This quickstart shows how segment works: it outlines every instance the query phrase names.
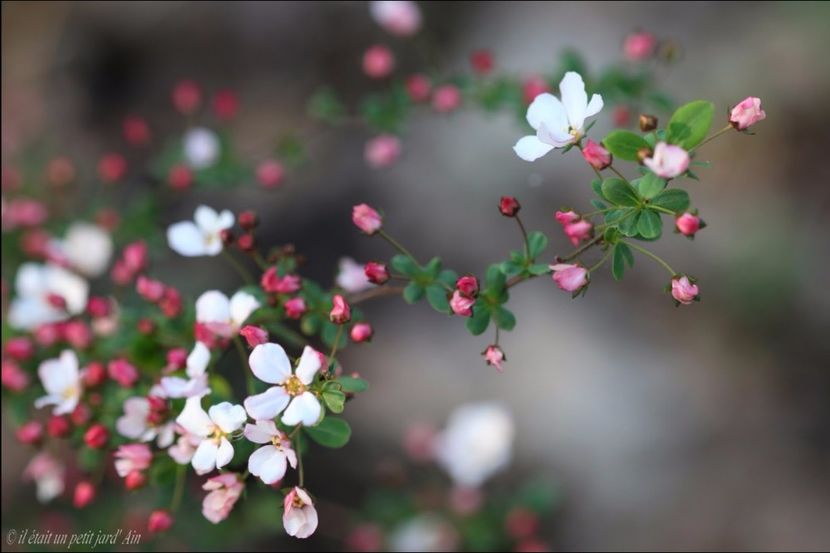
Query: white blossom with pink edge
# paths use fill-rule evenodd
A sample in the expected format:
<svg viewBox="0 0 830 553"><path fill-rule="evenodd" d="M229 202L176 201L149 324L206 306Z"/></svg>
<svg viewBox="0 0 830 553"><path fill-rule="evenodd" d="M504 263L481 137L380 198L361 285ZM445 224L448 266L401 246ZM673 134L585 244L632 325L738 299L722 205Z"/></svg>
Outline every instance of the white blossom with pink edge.
<svg viewBox="0 0 830 553"><path fill-rule="evenodd" d="M61 495L65 489L64 466L56 459L46 452L41 452L32 459L24 470L23 477L26 480L35 482L37 488L36 493L37 499L42 503L46 503Z"/></svg>
<svg viewBox="0 0 830 553"><path fill-rule="evenodd" d="M222 231L233 227L235 220L234 214L225 209L220 213L205 205L201 205L194 211L194 221L184 221L173 224L167 230L167 238L169 247L181 255L186 257L215 256L221 253L223 249L223 244L221 236Z"/></svg>
<svg viewBox="0 0 830 553"><path fill-rule="evenodd" d="M87 304L89 286L86 280L63 268L49 264L23 263L18 270L15 281L16 296L10 304L7 319L10 327L21 330L31 330L42 324L62 321L73 315L83 312ZM57 306L56 301L62 304Z"/></svg>
<svg viewBox="0 0 830 553"><path fill-rule="evenodd" d="M175 421L188 432L199 438L200 442L192 458L191 463L197 474L206 474L217 468L223 468L233 459L234 449L228 437L239 430L248 418L242 406L224 402L211 406L207 412L201 407L201 397L194 397L187 400L184 408Z"/></svg>
<svg viewBox="0 0 830 553"><path fill-rule="evenodd" d="M211 290L203 293L196 301L196 321L205 325L211 332L227 338L235 335L253 312L261 306L260 302L253 295L243 291L236 292L230 299L222 292L215 290Z"/></svg>
<svg viewBox="0 0 830 553"><path fill-rule="evenodd" d="M204 517L215 525L227 518L244 490L244 483L236 473L225 473L210 478L203 484L203 489L209 492L205 497L202 504L202 513Z"/></svg>
<svg viewBox="0 0 830 553"><path fill-rule="evenodd" d="M39 378L48 395L37 399L34 403L35 408L40 408L47 405L54 405L53 415L62 415L71 413L78 404L82 393L82 383L78 363L78 358L73 350L64 350L58 358L45 360L40 365L38 370Z"/></svg>
<svg viewBox="0 0 830 553"><path fill-rule="evenodd" d="M690 157L687 151L679 146L670 145L662 141L656 145L652 156L643 160L644 165L653 171L657 176L668 179L677 177L685 173L688 168L690 161Z"/></svg>
<svg viewBox="0 0 830 553"><path fill-rule="evenodd" d="M202 397L210 392L208 381L207 368L210 361L210 350L201 342L197 342L188 356L186 362L186 373L188 378L177 376L165 376L160 379L160 386L165 397L172 398L179 398Z"/></svg>
<svg viewBox="0 0 830 553"><path fill-rule="evenodd" d="M260 420L253 424L246 424L244 435L251 442L264 445L252 453L248 462L248 469L251 474L259 478L267 485L275 484L283 478L289 464L294 469L297 465L297 455L291 446L291 442L283 432L279 431L273 420Z"/></svg>
<svg viewBox="0 0 830 553"><path fill-rule="evenodd" d="M188 130L185 134L183 140L184 155L187 162L190 167L197 170L206 168L211 166L218 160L221 148L220 140L215 132L205 127L198 127Z"/></svg>
<svg viewBox="0 0 830 553"><path fill-rule="evenodd" d="M370 13L372 17L378 25L391 34L404 37L413 35L419 30L421 23L421 12L416 2L404 0L395 1L393 0L370 1Z"/></svg>
<svg viewBox="0 0 830 553"><path fill-rule="evenodd" d="M84 222L75 222L69 226L62 240L56 240L49 246L55 250L55 255L65 260L69 267L87 277L98 277L106 271L113 252L113 244L109 233L98 225Z"/></svg>
<svg viewBox="0 0 830 553"><path fill-rule="evenodd" d="M281 422L289 426L300 424L310 426L316 425L322 412L322 407L317 397L307 389L322 366L321 354L309 346L305 347L296 370L292 373L291 363L283 348L274 342L255 346L249 357L249 364L252 371L257 378L267 383L275 385L262 393L250 396L244 400L245 409L254 420L267 420L275 418L279 413L283 413Z"/></svg>
<svg viewBox="0 0 830 553"><path fill-rule="evenodd" d="M197 448L201 442L201 438L188 432L178 424L175 429L179 436L175 443L167 449L169 455L177 464L184 465L190 464Z"/></svg>
<svg viewBox="0 0 830 553"><path fill-rule="evenodd" d="M316 529L318 524L318 516L312 500L307 491L299 487L294 487L286 496L284 500L284 507L283 522L286 532L291 536L303 539L312 535Z"/></svg>
<svg viewBox="0 0 830 553"><path fill-rule="evenodd" d="M131 397L124 401L124 414L116 420L116 430L124 437L145 442L156 440L159 447L166 448L173 443L175 436L175 425L171 422L158 425L150 424L148 418L151 412L151 406L149 400L144 397Z"/></svg>
<svg viewBox="0 0 830 553"><path fill-rule="evenodd" d="M549 93L539 94L528 107L526 118L529 124L537 133L523 137L514 145L514 150L521 159L532 162L556 148L563 148L578 141L582 137L585 119L599 113L603 107L603 98L597 94L592 95L589 103L583 78L577 72L567 72L560 83L561 100Z"/></svg>

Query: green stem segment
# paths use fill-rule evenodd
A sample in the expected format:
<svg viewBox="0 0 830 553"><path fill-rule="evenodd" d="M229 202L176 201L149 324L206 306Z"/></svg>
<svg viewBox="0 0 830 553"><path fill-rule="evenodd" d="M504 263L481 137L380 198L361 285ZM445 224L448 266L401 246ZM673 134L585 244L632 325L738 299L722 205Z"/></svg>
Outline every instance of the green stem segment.
<svg viewBox="0 0 830 553"><path fill-rule="evenodd" d="M398 242L383 230L379 230L377 234L389 243L394 248L404 255L410 258L414 262L418 265L420 265L417 260L412 253L408 251L405 247Z"/></svg>
<svg viewBox="0 0 830 553"><path fill-rule="evenodd" d="M607 260L611 254L613 250L609 247L604 256L594 265L588 269L588 273L592 273L601 267Z"/></svg>
<svg viewBox="0 0 830 553"><path fill-rule="evenodd" d="M638 251L651 258L665 268L673 277L677 274L668 263L658 256L649 250L634 243L626 241L622 241L630 247Z"/></svg>
<svg viewBox="0 0 830 553"><path fill-rule="evenodd" d="M186 465L177 465L176 470L176 479L174 493L171 502L170 510L175 513L178 509L180 507L183 496L186 479Z"/></svg>
<svg viewBox="0 0 830 553"><path fill-rule="evenodd" d="M570 254L564 257L559 257L557 262L563 262L568 261L575 258L581 254L601 241L603 237L603 234L598 234L594 238L577 249Z"/></svg>
<svg viewBox="0 0 830 553"><path fill-rule="evenodd" d="M243 280L247 284L254 284L254 279L246 268L231 254L227 250L223 250L222 255L227 259L230 264Z"/></svg>
<svg viewBox="0 0 830 553"><path fill-rule="evenodd" d="M337 351L338 347L345 325L342 324L338 326L338 330L334 341L332 347L331 351L328 358L326 370L328 373L328 368L331 364Z"/></svg>
<svg viewBox="0 0 830 553"><path fill-rule="evenodd" d="M727 125L727 126L718 131L714 134L708 137L696 146L692 151L692 153L707 143L711 141L729 131L733 129L732 125Z"/></svg>
<svg viewBox="0 0 830 553"><path fill-rule="evenodd" d="M528 235L525 227L518 214L516 214L515 219L521 231L523 237L525 258L529 258L529 244Z"/></svg>
<svg viewBox="0 0 830 553"><path fill-rule="evenodd" d="M234 337L234 343L241 362L246 375L246 381L248 396L256 394L256 387L253 374L247 367L247 355L246 353L240 337L238 335Z"/></svg>

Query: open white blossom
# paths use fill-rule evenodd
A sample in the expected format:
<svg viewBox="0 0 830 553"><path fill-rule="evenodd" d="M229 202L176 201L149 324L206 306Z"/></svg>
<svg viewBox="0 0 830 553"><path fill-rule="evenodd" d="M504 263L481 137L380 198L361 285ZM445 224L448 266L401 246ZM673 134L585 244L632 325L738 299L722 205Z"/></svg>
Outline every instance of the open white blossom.
<svg viewBox="0 0 830 553"><path fill-rule="evenodd" d="M295 372L292 374L291 363L283 348L276 343L266 343L255 346L249 357L249 365L255 376L264 382L275 385L262 393L247 397L244 402L245 408L254 420L267 420L275 418L278 414L284 411L281 421L288 426L300 424L311 427L317 423L322 412L322 407L317 397L311 392L307 388L313 381L322 364L319 353L309 346L305 347Z"/></svg>
<svg viewBox="0 0 830 553"><path fill-rule="evenodd" d="M69 266L73 269L87 277L97 277L105 272L109 264L113 250L113 244L109 232L97 225L84 222L76 222L69 227L63 239L55 242L52 246L56 249L57 255L65 259Z"/></svg>
<svg viewBox="0 0 830 553"><path fill-rule="evenodd" d="M252 294L239 290L230 299L222 292L215 290L210 290L200 295L196 302L196 322L204 325L214 333L226 337L230 337L236 334L251 314L262 305Z"/></svg>
<svg viewBox="0 0 830 553"><path fill-rule="evenodd" d="M297 457L287 436L277 428L273 420L260 420L253 424L246 424L244 434L249 441L263 445L251 454L248 463L248 469L251 474L261 479L265 484L270 485L279 481L284 477L288 464L295 469L297 465Z"/></svg>
<svg viewBox="0 0 830 553"><path fill-rule="evenodd" d="M81 313L86 308L89 284L81 277L63 268L49 264L23 263L18 270L15 283L16 297L12 300L8 314L9 325L19 330L30 330L42 324L62 321L73 315Z"/></svg>
<svg viewBox="0 0 830 553"><path fill-rule="evenodd" d="M436 459L458 486L477 487L497 472L505 468L511 460L514 434L514 425L511 415L503 406L493 403L475 403L461 406L452 413L444 430L436 439Z"/></svg>
<svg viewBox="0 0 830 553"><path fill-rule="evenodd" d="M65 470L63 464L47 452L43 452L36 455L29 463L24 471L23 475L24 479L35 482L37 490L36 492L37 498L41 503L46 503L59 496L64 492L65 486Z"/></svg>
<svg viewBox="0 0 830 553"><path fill-rule="evenodd" d="M227 465L233 458L234 450L228 436L241 429L247 418L244 408L239 405L234 405L228 402L223 402L211 407L206 413L201 405L201 397L192 397L187 400L184 408L175 421L188 432L201 440L192 457L191 463L197 474L206 474L217 468L221 468Z"/></svg>
<svg viewBox="0 0 830 553"><path fill-rule="evenodd" d="M223 243L221 237L221 232L234 226L235 219L233 213L228 210L224 210L220 213L205 205L201 205L195 210L194 221L184 221L173 224L167 230L167 237L170 248L181 255L188 257L215 256L221 253L223 249Z"/></svg>
<svg viewBox="0 0 830 553"><path fill-rule="evenodd" d="M210 351L204 343L198 341L188 356L186 362L186 373L188 378L177 376L166 376L161 378L160 385L164 396L170 398L187 398L197 396L201 397L209 393L207 369L210 359Z"/></svg>
<svg viewBox="0 0 830 553"><path fill-rule="evenodd" d="M124 414L116 420L116 429L122 436L143 442L157 441L158 447L165 448L171 445L175 437L175 424L171 422L156 424L150 420L151 410L150 401L145 397L131 397L124 401Z"/></svg>
<svg viewBox="0 0 830 553"><path fill-rule="evenodd" d="M458 536L452 525L445 519L434 513L425 513L409 519L396 527L389 538L390 544L390 551L401 552L432 552L455 551L458 544Z"/></svg>
<svg viewBox="0 0 830 553"><path fill-rule="evenodd" d="M40 365L38 371L39 377L47 395L37 399L33 405L38 408L48 405L54 405L53 414L58 415L69 414L74 410L80 399L82 392L82 386L77 357L73 350L64 350L58 358L45 360Z"/></svg>
<svg viewBox="0 0 830 553"><path fill-rule="evenodd" d="M221 148L220 140L214 131L203 127L197 127L188 130L184 136L183 148L185 157L189 166L194 169L203 169L211 166L218 160Z"/></svg>
<svg viewBox="0 0 830 553"><path fill-rule="evenodd" d="M561 148L576 142L582 137L585 119L598 114L604 105L601 95L593 94L589 103L583 78L577 72L566 72L559 86L561 101L550 93L540 93L528 107L526 118L536 134L523 137L514 145L514 150L519 157L527 161L534 161L555 148Z"/></svg>
<svg viewBox="0 0 830 553"><path fill-rule="evenodd" d="M338 273L336 279L337 286L350 293L357 293L371 288L375 286L368 279L365 274L364 265L358 263L353 259L348 257L344 257L339 260Z"/></svg>

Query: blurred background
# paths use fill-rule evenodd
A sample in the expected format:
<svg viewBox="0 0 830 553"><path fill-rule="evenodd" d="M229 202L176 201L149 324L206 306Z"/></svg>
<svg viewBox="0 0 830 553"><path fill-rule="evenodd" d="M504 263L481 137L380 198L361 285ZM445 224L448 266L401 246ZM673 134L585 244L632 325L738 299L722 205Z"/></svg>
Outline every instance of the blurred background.
<svg viewBox="0 0 830 553"><path fill-rule="evenodd" d="M560 506L544 527L545 538L556 550L826 550L830 545L830 246L830 167L824 158L830 146L830 65L825 60L830 5L823 3L581 3L424 2L424 28L412 42L389 37L371 21L366 2L200 3L4 2L2 6L2 105L4 162L27 137L44 136L50 145L73 158L93 160L120 143L121 120L128 112L146 115L157 135L180 132L185 124L170 107L169 88L184 76L213 89L236 89L242 106L231 130L242 155L256 160L268 156L279 133L306 127L305 102L320 85L331 85L349 102L380 86L360 71L361 54L372 42L387 42L397 54L401 74L421 69L426 58L442 72L466 68L473 49L490 48L500 71L532 75L552 66L563 48L577 48L593 69L619 60L622 40L632 29L648 30L682 44L682 59L661 76L661 86L680 102L701 98L716 102L718 129L729 107L749 95L761 97L768 116L752 137L731 133L701 151L711 163L688 188L708 227L693 242L669 233L654 248L674 266L699 278L703 302L678 310L664 293L665 273L642 256L621 284L606 274L596 277L586 297L574 301L545 278L514 289L511 304L519 324L501 340L508 357L505 374L496 374L480 357L489 337L472 338L457 319L437 315L425 303L410 307L395 297L364 308L377 333L371 346L350 348L342 362L368 379L373 387L346 411L355 433L346 449L310 455L306 478L336 508L320 513L329 532L308 543L285 539L276 508L272 529L234 535L234 521L217 531L205 522L179 529L164 545L173 549L212 548L218 531L236 547L267 549L335 547L351 512L358 510L382 468L402 457L400 442L406 427L418 420L441 426L455 405L474 400L500 400L516 420L515 459L500 483L506 487L531 474L556 481ZM367 131L345 126L318 139L309 168L292 175L278 193L250 186L190 193L169 204L159 227L189 217L197 202L238 210L255 208L261 216L263 243L294 243L309 259L303 274L330 282L343 254L361 261L388 256L386 244L362 238L350 222L351 205L362 201L384 209L388 231L422 258L437 254L458 270L479 273L519 244L516 228L495 211L500 194L517 195L526 225L552 236L549 255L571 251L552 214L562 205L587 206L592 174L578 155L550 155L530 165L517 158L510 147L526 130L509 114L490 116L463 110L450 116L424 115L412 119L403 138L403 157L394 167L374 172L362 160ZM3 425L2 528L35 527L40 508L19 476L28 457ZM233 291L238 278L209 258L186 260L171 255L158 274L193 297L208 286ZM598 136L612 128L610 113L603 112L593 134Z"/></svg>

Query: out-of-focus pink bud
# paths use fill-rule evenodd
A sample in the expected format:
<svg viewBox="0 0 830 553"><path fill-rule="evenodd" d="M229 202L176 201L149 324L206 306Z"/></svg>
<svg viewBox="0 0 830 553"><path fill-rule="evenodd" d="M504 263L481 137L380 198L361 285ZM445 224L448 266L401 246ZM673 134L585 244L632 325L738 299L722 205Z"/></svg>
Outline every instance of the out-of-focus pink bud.
<svg viewBox="0 0 830 553"><path fill-rule="evenodd" d="M164 295L158 303L158 305L165 317L172 318L181 314L183 305L181 296L179 292L176 288L169 286L165 286Z"/></svg>
<svg viewBox="0 0 830 553"><path fill-rule="evenodd" d="M187 350L184 348L173 348L168 350L166 356L167 366L172 369L181 369L185 367L188 354Z"/></svg>
<svg viewBox="0 0 830 553"><path fill-rule="evenodd" d="M126 176L127 168L127 164L126 160L121 154L115 153L108 153L101 157L98 163L98 175L102 182L106 184L111 184L119 182Z"/></svg>
<svg viewBox="0 0 830 553"><path fill-rule="evenodd" d="M86 349L92 344L93 336L91 329L84 321L76 319L66 322L62 328L62 335L65 341L76 349Z"/></svg>
<svg viewBox="0 0 830 553"><path fill-rule="evenodd" d="M264 329L260 327L252 325L246 325L239 331L240 335L244 337L248 343L249 347L253 348L258 345L268 342L268 332Z"/></svg>
<svg viewBox="0 0 830 553"><path fill-rule="evenodd" d="M523 98L526 104L530 104L539 94L550 91L550 87L546 80L542 77L537 75L526 78L522 85L522 90Z"/></svg>
<svg viewBox="0 0 830 553"><path fill-rule="evenodd" d="M364 272L369 282L378 285L384 284L389 280L390 275L386 264L378 262L370 261L364 267Z"/></svg>
<svg viewBox="0 0 830 553"><path fill-rule="evenodd" d="M165 285L161 282L157 280L149 278L141 274L136 281L136 290L138 294L151 303L155 303L161 300L164 294L165 289Z"/></svg>
<svg viewBox="0 0 830 553"><path fill-rule="evenodd" d="M132 115L125 118L122 129L124 138L129 145L136 146L142 146L148 144L151 136L149 126L146 120L138 116Z"/></svg>
<svg viewBox="0 0 830 553"><path fill-rule="evenodd" d="M262 274L260 285L265 292L271 293L290 294L299 290L301 286L301 278L297 275L287 275L280 277L276 267L271 267Z"/></svg>
<svg viewBox="0 0 830 553"><path fill-rule="evenodd" d="M352 217L353 222L360 230L366 234L371 235L382 229L382 216L374 209L365 203L354 206Z"/></svg>
<svg viewBox="0 0 830 553"><path fill-rule="evenodd" d="M193 182L193 174L190 168L184 164L176 164L169 170L167 179L169 186L175 190L186 190L190 188Z"/></svg>
<svg viewBox="0 0 830 553"><path fill-rule="evenodd" d="M536 513L525 507L515 507L508 512L505 522L505 528L510 536L516 540L520 540L532 537L538 531L539 525L539 519Z"/></svg>
<svg viewBox="0 0 830 553"><path fill-rule="evenodd" d="M416 423L409 426L404 433L403 442L403 446L406 453L410 459L417 462L424 463L432 461L434 457L436 448L436 429L429 425L424 423Z"/></svg>
<svg viewBox="0 0 830 553"><path fill-rule="evenodd" d="M259 219L255 211L247 210L239 213L238 220L240 227L246 230L251 230L257 227L259 223Z"/></svg>
<svg viewBox="0 0 830 553"><path fill-rule="evenodd" d="M153 334L156 328L155 323L150 319L146 318L142 318L137 321L136 327L139 333L143 335L149 335Z"/></svg>
<svg viewBox="0 0 830 553"><path fill-rule="evenodd" d="M76 170L74 165L70 159L66 157L58 157L51 159L47 166L46 174L48 182L54 187L61 188L72 182L76 176Z"/></svg>
<svg viewBox="0 0 830 553"><path fill-rule="evenodd" d="M237 246L240 251L244 252L249 253L255 250L256 242L254 234L250 232L245 232L247 233L242 234L237 241Z"/></svg>
<svg viewBox="0 0 830 553"><path fill-rule="evenodd" d="M161 533L169 530L172 526L174 521L172 515L167 511L163 509L159 509L152 512L149 517L148 522L148 531L152 533Z"/></svg>
<svg viewBox="0 0 830 553"><path fill-rule="evenodd" d="M676 218L675 222L677 231L688 237L693 237L702 227L702 220L696 215L686 212Z"/></svg>
<svg viewBox="0 0 830 553"><path fill-rule="evenodd" d="M516 198L511 196L502 196L499 203L499 211L503 216L508 217L515 217L521 209L520 205Z"/></svg>
<svg viewBox="0 0 830 553"><path fill-rule="evenodd" d="M363 69L365 74L372 78L382 78L387 76L393 71L395 64L395 59L391 50L387 47L383 45L373 45L366 50L363 57Z"/></svg>
<svg viewBox="0 0 830 553"><path fill-rule="evenodd" d="M651 33L645 32L636 32L630 34L625 38L623 46L623 51L626 58L632 61L641 61L650 58L655 51L657 43L656 38Z"/></svg>
<svg viewBox="0 0 830 553"><path fill-rule="evenodd" d="M502 349L498 345L490 344L483 353L487 364L495 367L499 372L503 371L502 363L507 359Z"/></svg>
<svg viewBox="0 0 830 553"><path fill-rule="evenodd" d="M433 94L432 103L434 110L440 113L448 113L457 109L461 104L461 92L457 86L450 84L446 84L436 88Z"/></svg>
<svg viewBox="0 0 830 553"><path fill-rule="evenodd" d="M212 105L214 113L219 120L228 121L234 118L238 111L239 103L237 95L234 91L228 89L219 91L214 95Z"/></svg>
<svg viewBox="0 0 830 553"><path fill-rule="evenodd" d="M450 300L450 306L454 314L461 316L470 317L473 313L472 308L475 302L475 299L467 297L461 294L460 290L455 290Z"/></svg>
<svg viewBox="0 0 830 553"><path fill-rule="evenodd" d="M269 160L264 160L257 166L256 175L257 180L262 188L278 188L282 182L284 175L284 170L282 164L278 161L271 159Z"/></svg>
<svg viewBox="0 0 830 553"><path fill-rule="evenodd" d="M401 154L401 146L400 141L395 135L384 134L371 139L366 143L364 151L364 158L369 166L376 169L392 166Z"/></svg>
<svg viewBox="0 0 830 553"><path fill-rule="evenodd" d="M5 203L2 221L2 228L12 230L21 227L32 227L40 225L46 221L48 217L48 211L45 205L39 201L26 198L18 198Z"/></svg>
<svg viewBox="0 0 830 553"><path fill-rule="evenodd" d="M147 479L146 475L142 471L134 470L129 472L125 478L124 483L127 490L133 491L142 488L146 483Z"/></svg>
<svg viewBox="0 0 830 553"><path fill-rule="evenodd" d="M294 320L301 318L307 309L304 299L301 297L296 297L284 302L284 308L286 317Z"/></svg>
<svg viewBox="0 0 830 553"><path fill-rule="evenodd" d="M612 156L608 150L607 150L599 144L590 139L588 139L582 149L582 153L583 157L587 163L599 171L604 169L611 165L612 161Z"/></svg>
<svg viewBox="0 0 830 553"><path fill-rule="evenodd" d="M123 250L122 256L128 270L134 273L137 273L145 270L148 265L148 250L147 245L144 241L140 240L129 244Z"/></svg>
<svg viewBox="0 0 830 553"><path fill-rule="evenodd" d="M406 79L406 90L412 102L417 103L426 102L430 96L432 85L430 79L426 76L422 74L413 74Z"/></svg>
<svg viewBox="0 0 830 553"><path fill-rule="evenodd" d="M62 438L67 436L71 430L71 424L69 418L64 415L52 415L47 421L46 430L50 437L57 438Z"/></svg>
<svg viewBox="0 0 830 553"><path fill-rule="evenodd" d="M70 415L70 419L72 423L76 426L82 426L86 424L90 419L92 415L90 408L84 403L79 403L75 408Z"/></svg>
<svg viewBox="0 0 830 553"><path fill-rule="evenodd" d="M39 442L43 436L44 430L42 423L35 421L29 421L18 427L16 434L17 440L21 443L29 445Z"/></svg>
<svg viewBox="0 0 830 553"><path fill-rule="evenodd" d="M699 287L695 284L686 276L672 278L671 286L671 293L674 299L680 304L688 305L695 301L699 301Z"/></svg>
<svg viewBox="0 0 830 553"><path fill-rule="evenodd" d="M91 317L96 318L105 317L111 314L112 310L109 298L101 296L94 296L89 299L87 306L87 312Z"/></svg>
<svg viewBox="0 0 830 553"><path fill-rule="evenodd" d="M373 327L368 323L362 323L356 323L352 328L350 334L351 339L356 343L360 343L365 342L371 340L373 333Z"/></svg>
<svg viewBox="0 0 830 553"><path fill-rule="evenodd" d="M754 97L747 97L731 110L729 120L731 125L738 130L744 130L762 120L766 117L765 111L761 107L761 102L760 98Z"/></svg>
<svg viewBox="0 0 830 553"><path fill-rule="evenodd" d="M180 80L174 87L172 94L172 99L174 107L181 113L185 115L191 114L197 110L201 103L201 90L198 84L191 80Z"/></svg>
<svg viewBox="0 0 830 553"><path fill-rule="evenodd" d="M96 493L96 489L92 483L88 481L81 481L75 486L73 497L73 504L76 509L81 509L87 506L95 499Z"/></svg>
<svg viewBox="0 0 830 553"><path fill-rule="evenodd" d="M132 387L137 381L139 377L138 371L134 365L122 358L118 358L110 361L108 364L108 371L109 377L123 387L128 388Z"/></svg>
<svg viewBox="0 0 830 553"><path fill-rule="evenodd" d="M644 165L661 178L674 178L684 173L687 169L690 162L690 158L688 152L679 146L668 144L664 142L659 142L655 148L652 157L648 157L643 160Z"/></svg>
<svg viewBox="0 0 830 553"><path fill-rule="evenodd" d="M581 218L578 214L573 211L563 212L558 210L554 216L562 226L565 233L572 244L576 246L583 240L590 238L593 226L589 221Z"/></svg>
<svg viewBox="0 0 830 553"><path fill-rule="evenodd" d="M631 119L631 111L629 107L624 105L620 105L615 107L612 113L612 117L613 121L615 127L620 128L628 127L630 123Z"/></svg>
<svg viewBox="0 0 830 553"><path fill-rule="evenodd" d="M100 449L104 447L109 439L109 431L101 424L94 424L84 433L84 443L89 447L95 449Z"/></svg>
<svg viewBox="0 0 830 553"><path fill-rule="evenodd" d="M57 323L47 323L40 325L35 329L34 338L37 344L43 347L48 347L57 343L62 338L62 331L61 326Z"/></svg>
<svg viewBox="0 0 830 553"><path fill-rule="evenodd" d="M550 267L553 271L552 278L559 288L565 291L572 292L578 291L588 284L589 280L589 274L587 269L577 264L557 264Z"/></svg>
<svg viewBox="0 0 830 553"><path fill-rule="evenodd" d="M107 376L107 372L105 367L101 362L93 361L88 364L82 372L82 381L85 388L93 388L102 384L105 380Z"/></svg>
<svg viewBox="0 0 830 553"><path fill-rule="evenodd" d="M363 523L352 529L345 539L346 549L356 553L368 553L382 550L383 546L383 533L381 528L377 525L373 523Z"/></svg>
<svg viewBox="0 0 830 553"><path fill-rule="evenodd" d="M16 338L11 338L6 342L5 351L8 356L18 361L24 361L30 358L34 352L34 346L31 340L25 337L14 337Z"/></svg>
<svg viewBox="0 0 830 553"><path fill-rule="evenodd" d="M494 67L494 59L492 54L489 50L481 49L473 52L470 57L470 64L475 72L480 75L486 75L491 73Z"/></svg>
<svg viewBox="0 0 830 553"><path fill-rule="evenodd" d="M468 298L472 298L476 297L479 291L479 283L477 278L472 275L464 275L456 280L455 287L462 295Z"/></svg>
<svg viewBox="0 0 830 553"><path fill-rule="evenodd" d="M330 312L329 317L330 321L336 324L344 324L350 321L351 317L351 310L349 305L342 295L337 294L332 297L333 306Z"/></svg>
<svg viewBox="0 0 830 553"><path fill-rule="evenodd" d="M35 258L47 258L50 254L50 243L52 238L47 232L42 229L34 229L26 231L21 237L20 244L21 249L28 257Z"/></svg>

